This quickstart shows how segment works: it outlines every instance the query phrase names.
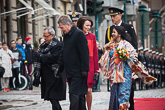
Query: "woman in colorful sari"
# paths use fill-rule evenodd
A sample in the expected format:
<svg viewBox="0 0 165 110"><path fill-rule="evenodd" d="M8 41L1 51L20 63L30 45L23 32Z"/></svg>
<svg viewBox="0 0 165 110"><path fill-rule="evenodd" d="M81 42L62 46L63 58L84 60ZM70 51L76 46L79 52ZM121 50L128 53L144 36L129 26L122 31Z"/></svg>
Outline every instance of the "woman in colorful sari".
<svg viewBox="0 0 165 110"><path fill-rule="evenodd" d="M144 83L149 85L153 83L152 82L157 80L157 79L149 75L147 70L145 66L140 62L138 60L136 51L133 46L129 43L131 39L130 40L130 36L126 33L125 29L121 26L115 26L113 29L113 34L112 32L113 40L106 44L103 48L104 53L99 62L101 65L101 70L104 74L104 78L109 78L111 83L111 93L110 97L109 110L127 110L129 107L130 106L129 101L130 93L131 89L132 77L133 76L137 75L143 82Z"/></svg>
<svg viewBox="0 0 165 110"><path fill-rule="evenodd" d="M112 37L113 35L113 40L107 44L103 47L104 51L108 48L109 50L109 57L110 65L108 69L109 78L111 82L111 93L110 97L109 110L125 110L129 108L129 100L131 88L132 78L132 70L129 66L127 62L131 59L136 59L136 51L130 43L129 44L130 40L129 34L128 36L124 28L120 26L115 26L113 30ZM122 48L127 50L129 54L128 59L122 59L117 53L117 49L122 49Z"/></svg>

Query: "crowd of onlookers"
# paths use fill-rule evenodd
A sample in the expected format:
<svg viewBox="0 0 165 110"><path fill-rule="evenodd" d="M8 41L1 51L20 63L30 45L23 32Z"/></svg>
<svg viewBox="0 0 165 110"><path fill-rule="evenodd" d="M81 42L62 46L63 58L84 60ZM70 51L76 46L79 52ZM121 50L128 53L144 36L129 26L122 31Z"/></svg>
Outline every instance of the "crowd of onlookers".
<svg viewBox="0 0 165 110"><path fill-rule="evenodd" d="M32 73L33 55L34 51L34 47L32 44L32 39L29 37L27 37L25 38L25 42L26 43L22 44L22 38L19 37L15 40L11 40L10 44L9 45L5 42L0 42L0 66L4 68L5 70L5 72L2 78L0 78L0 89L5 92L7 92L14 89L14 90L18 90L20 85L19 83L19 79L18 75L20 74L25 76L26 77L28 72L28 74L30 74ZM39 46L43 41L44 43L44 38L39 38L38 43ZM15 86L13 86L13 78L15 78ZM34 88L29 88L29 84L27 87L27 89L32 89ZM25 67L26 65L27 69L25 69ZM32 77L31 75L31 79L32 81Z"/></svg>

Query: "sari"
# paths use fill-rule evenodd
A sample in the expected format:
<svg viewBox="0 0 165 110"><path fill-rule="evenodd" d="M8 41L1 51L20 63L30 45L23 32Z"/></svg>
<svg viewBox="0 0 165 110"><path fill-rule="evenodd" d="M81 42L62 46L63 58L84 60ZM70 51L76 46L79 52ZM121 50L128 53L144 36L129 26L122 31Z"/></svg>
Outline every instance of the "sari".
<svg viewBox="0 0 165 110"><path fill-rule="evenodd" d="M110 97L109 110L115 110L124 109L128 109L130 105L129 104L129 100L131 88L132 79L132 75L136 74L138 77L142 79L145 84L150 84L157 79L153 77L148 74L147 70L143 64L136 59L137 55L136 51L132 45L127 41L126 40L122 40L116 45L114 42L114 41L109 42L109 44L110 50L106 51L102 57L99 61L99 62L101 65L101 70L104 74L104 78L107 79L107 78L110 79L111 85L111 93ZM117 49L121 49L122 48L126 49L129 54L129 57L126 59L121 59L117 53ZM132 74L133 73L135 74Z"/></svg>

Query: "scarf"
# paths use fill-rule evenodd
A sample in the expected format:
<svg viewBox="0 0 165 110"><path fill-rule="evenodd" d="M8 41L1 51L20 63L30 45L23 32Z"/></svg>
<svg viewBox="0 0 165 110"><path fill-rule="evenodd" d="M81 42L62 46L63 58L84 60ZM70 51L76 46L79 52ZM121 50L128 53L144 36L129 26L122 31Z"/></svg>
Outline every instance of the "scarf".
<svg viewBox="0 0 165 110"><path fill-rule="evenodd" d="M54 37L49 44L47 44L44 42L40 45L38 49L38 53L42 54L40 55L45 54L52 54L50 53L51 49L53 49L54 46L57 45L57 40L56 42L57 38L55 37ZM34 76L40 77L41 62L41 61L40 57L34 57Z"/></svg>

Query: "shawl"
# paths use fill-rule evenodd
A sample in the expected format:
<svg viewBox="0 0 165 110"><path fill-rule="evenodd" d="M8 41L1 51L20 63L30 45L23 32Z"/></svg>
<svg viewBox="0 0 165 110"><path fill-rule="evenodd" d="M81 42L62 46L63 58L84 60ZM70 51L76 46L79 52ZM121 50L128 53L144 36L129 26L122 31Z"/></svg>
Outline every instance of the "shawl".
<svg viewBox="0 0 165 110"><path fill-rule="evenodd" d="M109 42L110 51L112 48L115 51L112 58L109 57L109 50L105 51L105 52L99 61L99 62L101 65L101 69L100 71L104 73L104 79L109 79L113 82L111 83L118 83L125 82L125 78L122 76L124 76L123 71L123 62L126 62L131 69L132 69L132 73L136 74L144 83L150 85L153 81L157 81L155 80L157 79L149 75L147 70L145 66L139 61L136 59L137 55L136 51L132 45L127 41L125 40L121 40L118 44L117 50L118 49L125 48L130 55L130 57L128 59L124 60L120 59L116 54L116 50L112 44L115 42L113 40Z"/></svg>

